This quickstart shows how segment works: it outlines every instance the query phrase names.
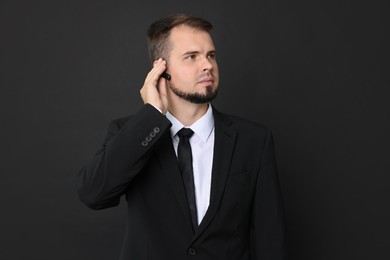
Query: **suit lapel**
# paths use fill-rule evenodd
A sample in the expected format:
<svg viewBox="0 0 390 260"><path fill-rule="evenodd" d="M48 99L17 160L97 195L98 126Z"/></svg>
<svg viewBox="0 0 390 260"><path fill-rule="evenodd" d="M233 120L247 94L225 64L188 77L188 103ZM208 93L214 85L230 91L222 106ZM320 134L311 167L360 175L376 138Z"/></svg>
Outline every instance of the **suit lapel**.
<svg viewBox="0 0 390 260"><path fill-rule="evenodd" d="M200 225L193 238L194 241L205 229L210 223L216 214L222 199L233 153L237 135L237 132L231 127L232 121L228 120L221 114L213 108L214 113L215 133L215 137L213 161L212 171L211 190L209 207ZM169 130L161 138L160 142L155 151L160 162L160 164L177 200L183 214L188 224L188 228L192 230L192 224L187 202L186 195L180 171L178 167L177 160L174 150Z"/></svg>
<svg viewBox="0 0 390 260"><path fill-rule="evenodd" d="M192 223L191 218L188 207L188 203L186 198L186 194L183 183L180 171L178 167L177 160L173 146L171 136L168 130L161 139L159 144L156 148L157 157L159 158L161 166L166 177L169 182L171 187L180 207L183 214L188 223L188 227L192 230Z"/></svg>
<svg viewBox="0 0 390 260"><path fill-rule="evenodd" d="M194 239L200 235L209 224L217 212L223 195L226 182L230 167L231 159L236 141L237 133L231 126L232 122L228 120L213 108L214 110L215 136L214 150L212 172L211 190L209 207L195 235Z"/></svg>

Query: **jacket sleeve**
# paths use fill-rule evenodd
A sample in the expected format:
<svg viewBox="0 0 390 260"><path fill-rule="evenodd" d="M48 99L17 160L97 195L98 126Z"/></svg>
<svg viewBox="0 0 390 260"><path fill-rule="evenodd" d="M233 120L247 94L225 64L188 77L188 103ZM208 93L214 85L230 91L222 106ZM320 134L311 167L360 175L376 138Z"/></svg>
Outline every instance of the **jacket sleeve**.
<svg viewBox="0 0 390 260"><path fill-rule="evenodd" d="M272 135L269 129L260 161L259 172L253 209L252 224L252 237L251 241L252 249L252 258L258 260L280 260L285 259L284 230L283 208L279 185L275 160L274 155L274 148Z"/></svg>
<svg viewBox="0 0 390 260"><path fill-rule="evenodd" d="M102 209L118 205L121 197L132 180L141 171L148 159L151 150L165 132L168 131L171 125L170 121L156 109L147 103L140 111L131 117L125 122L118 120L113 121L109 126L107 135L100 149L91 161L86 164L80 171L76 178L76 187L80 200L89 207L93 209Z"/></svg>

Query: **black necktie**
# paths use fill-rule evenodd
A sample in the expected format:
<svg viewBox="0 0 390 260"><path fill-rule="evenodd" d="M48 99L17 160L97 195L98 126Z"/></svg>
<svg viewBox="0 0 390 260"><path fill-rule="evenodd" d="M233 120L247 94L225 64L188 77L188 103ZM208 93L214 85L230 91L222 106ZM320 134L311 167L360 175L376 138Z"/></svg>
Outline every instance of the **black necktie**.
<svg viewBox="0 0 390 260"><path fill-rule="evenodd" d="M198 225L197 216L197 212L195 196L195 190L193 174L192 159L192 155L191 148L189 140L191 136L195 133L189 128L182 128L177 134L180 139L178 146L178 162L186 192L194 231L197 229Z"/></svg>

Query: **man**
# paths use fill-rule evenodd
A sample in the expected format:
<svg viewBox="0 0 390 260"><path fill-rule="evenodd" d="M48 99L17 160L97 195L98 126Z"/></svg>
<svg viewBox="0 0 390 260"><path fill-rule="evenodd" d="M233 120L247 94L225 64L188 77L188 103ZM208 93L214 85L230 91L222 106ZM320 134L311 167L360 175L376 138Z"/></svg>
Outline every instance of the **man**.
<svg viewBox="0 0 390 260"><path fill-rule="evenodd" d="M208 103L215 98L218 89L219 75L214 44L210 36L211 24L200 18L184 15L173 15L153 23L148 32L149 51L154 64L140 92L145 105L134 115L113 121L109 127L107 136L103 145L92 161L81 170L77 182L80 199L88 206L94 209L101 209L116 206L124 194L128 205L128 221L125 240L120 259L149 260L155 259L168 260L198 259L205 260L271 260L283 259L283 228L281 200L275 166L271 132L267 128L245 120L220 113Z"/></svg>

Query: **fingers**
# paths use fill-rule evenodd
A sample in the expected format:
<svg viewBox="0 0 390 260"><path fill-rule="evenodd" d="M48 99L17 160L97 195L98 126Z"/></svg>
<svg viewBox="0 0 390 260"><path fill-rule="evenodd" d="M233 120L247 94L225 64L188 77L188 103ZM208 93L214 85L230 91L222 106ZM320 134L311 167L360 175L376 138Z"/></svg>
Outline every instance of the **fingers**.
<svg viewBox="0 0 390 260"><path fill-rule="evenodd" d="M145 85L147 84L151 84L156 87L159 79L160 79L161 75L166 69L166 61L161 58L155 61L154 61L152 70L149 72L145 80Z"/></svg>
<svg viewBox="0 0 390 260"><path fill-rule="evenodd" d="M166 70L166 61L160 58L153 63L153 67L148 74L146 78L143 86L140 91L141 97L143 99L144 103L148 103L158 108L163 112L167 110L166 86L166 80L163 78L161 78L161 74Z"/></svg>

